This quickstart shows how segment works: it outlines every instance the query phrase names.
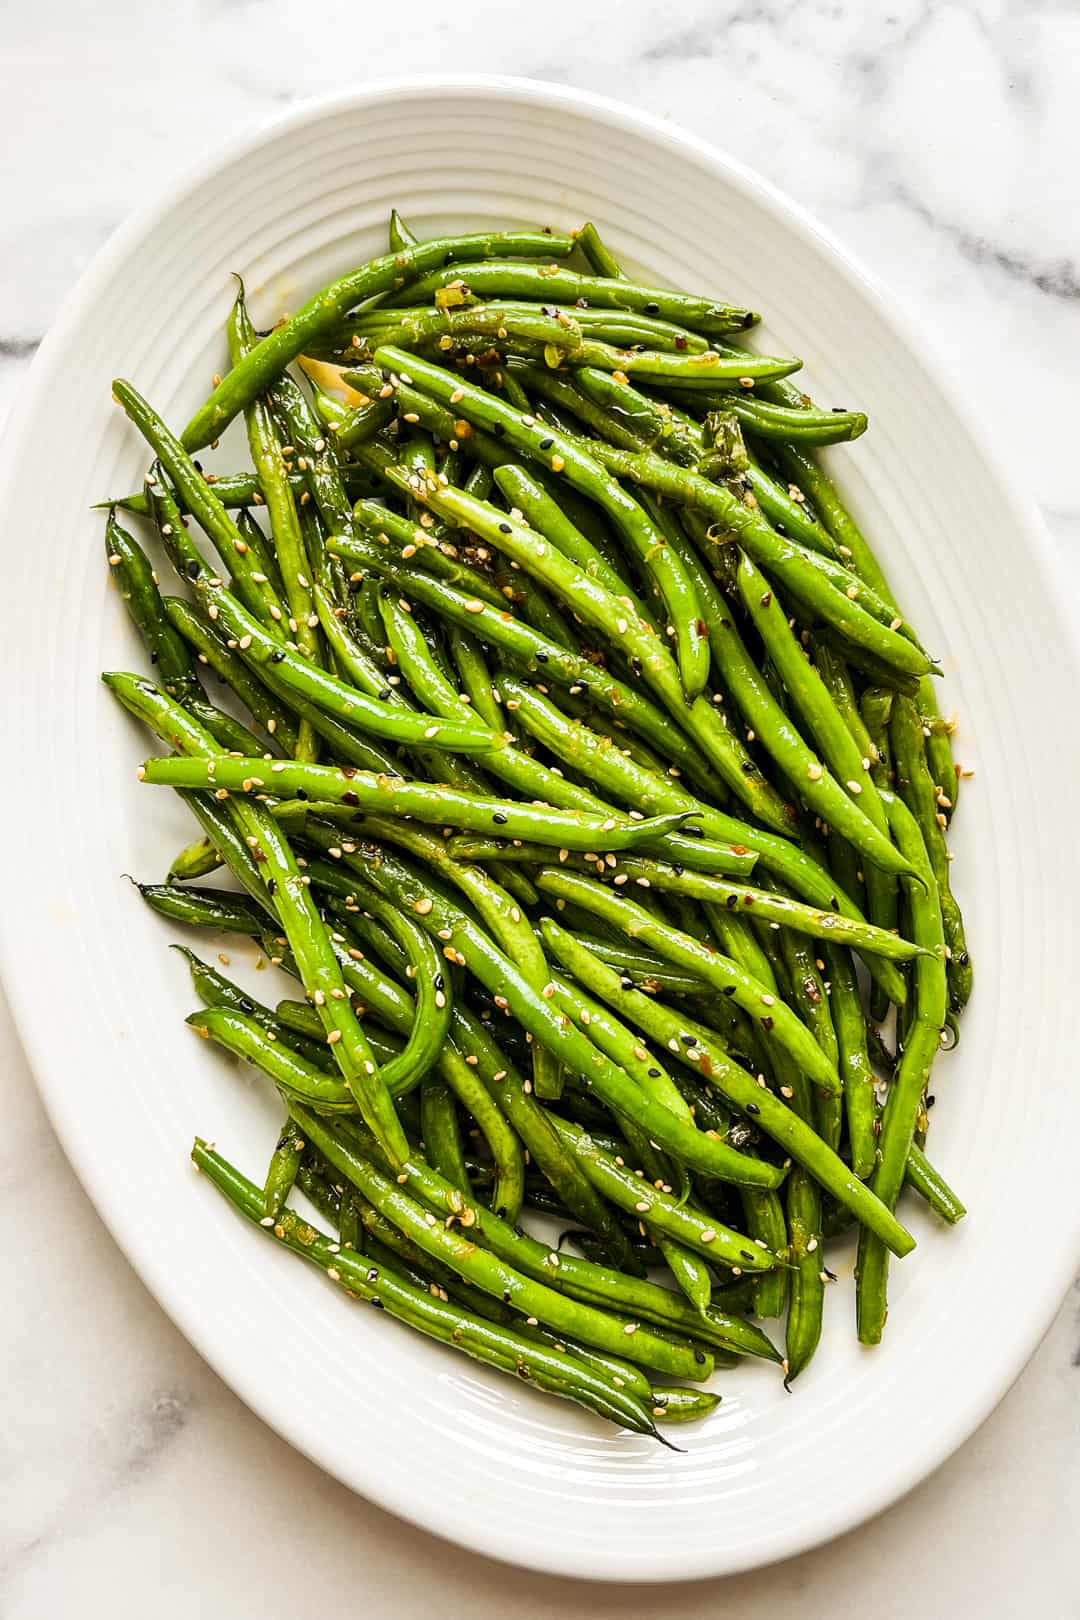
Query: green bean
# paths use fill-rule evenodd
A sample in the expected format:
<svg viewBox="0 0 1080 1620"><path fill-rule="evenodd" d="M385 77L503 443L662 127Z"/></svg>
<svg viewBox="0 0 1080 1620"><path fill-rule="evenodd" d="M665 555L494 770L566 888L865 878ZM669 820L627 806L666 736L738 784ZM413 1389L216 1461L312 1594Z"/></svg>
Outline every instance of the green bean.
<svg viewBox="0 0 1080 1620"><path fill-rule="evenodd" d="M415 910L417 898L433 902L422 918L424 925L440 937L449 930L451 947L492 994L504 996L511 1013L539 1043L547 1045L569 1069L587 1079L603 1102L618 1112L635 1114L657 1142L693 1167L722 1180L733 1179L742 1184L769 1186L779 1184L783 1174L760 1162L750 1160L694 1130L666 1109L644 1098L628 1077L523 979L514 965L466 915L424 884L384 849L379 863L366 868L371 882L389 895Z"/></svg>
<svg viewBox="0 0 1080 1620"><path fill-rule="evenodd" d="M756 1326L713 1306L700 1315L684 1299L661 1286L564 1252L557 1252L478 1206L476 1210L476 1230L489 1249L524 1273L574 1298L676 1331L722 1349L777 1361L777 1353L765 1335ZM416 1194L436 1213L452 1207L453 1189L421 1162L410 1168L410 1183ZM690 1376L704 1377L706 1363L699 1350L694 1354L699 1370ZM346 1141L356 1141L363 1152L364 1140L352 1126ZM632 1355L636 1343L622 1347L621 1355Z"/></svg>
<svg viewBox="0 0 1080 1620"><path fill-rule="evenodd" d="M296 467L303 473L307 491L329 533L350 532L352 526L351 501L346 491L341 467L333 450L327 445L324 430L303 389L286 370L275 379L270 391L270 400L286 425L292 448L297 452ZM314 570L318 559L309 555L309 562Z"/></svg>
<svg viewBox="0 0 1080 1620"><path fill-rule="evenodd" d="M700 996L706 988L704 981L694 975L682 972L652 953L632 947L624 941L589 937L578 932L576 937L594 954L608 966L617 969L620 975L627 980L627 989L635 981L650 994L663 990L670 994Z"/></svg>
<svg viewBox="0 0 1080 1620"><path fill-rule="evenodd" d="M316 999L333 1054L359 1107L391 1159L403 1157L407 1144L389 1094L381 1083L369 1047L349 1003L334 950L289 845L266 809L246 796L230 807L244 838L249 842L261 877L299 965L306 992ZM102 677L115 696L169 742L205 758L217 752L210 736L152 684L135 677L112 674Z"/></svg>
<svg viewBox="0 0 1080 1620"><path fill-rule="evenodd" d="M268 1074L288 1097L306 1100L323 1112L356 1112L357 1104L345 1080L328 1075L315 1067L282 1043L274 1042L258 1022L249 1015L221 1007L209 1007L190 1014L186 1021L200 1036L211 1039L234 1055L254 1064Z"/></svg>
<svg viewBox="0 0 1080 1620"><path fill-rule="evenodd" d="M675 1376L705 1377L710 1369L697 1362L692 1348L664 1338L639 1325L630 1336L620 1318L575 1300L515 1268L491 1248L479 1248L470 1235L473 1228L490 1243L492 1231L507 1226L498 1217L468 1201L462 1192L421 1161L411 1160L403 1167L405 1184L388 1178L353 1145L358 1139L331 1132L320 1119L299 1106L292 1112L303 1130L340 1173L423 1251L481 1290L510 1305L522 1315L536 1317L544 1325L612 1355L628 1355L639 1364L656 1367ZM451 1215L454 1223L428 1223L424 1206L406 1188L411 1186Z"/></svg>
<svg viewBox="0 0 1080 1620"><path fill-rule="evenodd" d="M429 1075L422 1083L420 1092L422 1137L425 1156L432 1167L471 1201L475 1196L465 1164L463 1144L454 1095L444 1081Z"/></svg>
<svg viewBox="0 0 1080 1620"><path fill-rule="evenodd" d="M641 1216L644 1223L717 1264L744 1271L765 1272L776 1264L776 1257L743 1235L714 1221L701 1211L679 1204L669 1195L636 1176L633 1170L618 1162L618 1156L607 1153L584 1130L561 1118L556 1122L558 1130L571 1145L579 1161L596 1186L616 1206Z"/></svg>
<svg viewBox="0 0 1080 1620"><path fill-rule="evenodd" d="M249 543L208 482L170 430L144 398L127 382L118 378L113 385L113 395L159 458L146 483L147 500L161 537L179 575L189 581L212 577L193 541L187 536L177 500L161 478L158 462L167 472L181 501L209 537L226 569L235 574L250 612L257 613L278 639L285 639L280 622L282 610L270 579L255 580L248 564Z"/></svg>
<svg viewBox="0 0 1080 1620"><path fill-rule="evenodd" d="M451 824L482 831L494 824L506 827L508 836L523 836L558 847L626 849L654 840L686 818L682 812L635 821L564 812L465 791L334 767L273 760L274 772L264 759L219 756L212 767L203 759L157 758L146 761L144 782L205 791L215 789L245 796L268 787L275 798L313 800L322 807L406 816L439 825Z"/></svg>
<svg viewBox="0 0 1080 1620"><path fill-rule="evenodd" d="M955 1224L966 1215L966 1208L941 1175L930 1162L921 1148L913 1141L909 1150L908 1159L905 1169L905 1183L920 1194L934 1211L950 1224Z"/></svg>
<svg viewBox="0 0 1080 1620"><path fill-rule="evenodd" d="M346 406L313 382L313 404L319 419L330 433L339 452L345 452L373 438L394 419L396 412L391 390L384 398L380 387L373 398L361 390L354 390L365 403ZM346 482L350 482L350 471L347 467L343 472Z"/></svg>
<svg viewBox="0 0 1080 1620"><path fill-rule="evenodd" d="M752 1189L741 1189L740 1196L748 1235L759 1245L777 1255L783 1254L787 1243L787 1234L782 1193ZM757 1276L753 1298L753 1314L763 1319L778 1317L783 1313L788 1291L788 1273L785 1267L777 1266L771 1271Z"/></svg>
<svg viewBox="0 0 1080 1620"><path fill-rule="evenodd" d="M945 934L950 1006L954 1012L962 1011L971 993L973 975L962 915L951 889L950 858L944 831L944 814L938 809L938 792L927 763L923 722L914 701L899 695L892 706L889 732L895 769L897 792L916 819L928 856L938 894Z"/></svg>
<svg viewBox="0 0 1080 1620"><path fill-rule="evenodd" d="M372 1266L364 1257L318 1232L288 1209L271 1230L288 1249L319 1266L350 1294L385 1308L390 1314L445 1344L553 1393L572 1399L601 1415L641 1433L655 1434L651 1419L633 1395L627 1394L570 1356L531 1341L504 1327L496 1327L457 1305L451 1305L397 1278L389 1268ZM235 1208L253 1222L261 1222L259 1190L197 1137L192 1152L193 1161Z"/></svg>
<svg viewBox="0 0 1080 1620"><path fill-rule="evenodd" d="M210 839L204 836L192 841L173 857L168 870L166 881L170 885L196 879L220 868L222 860L216 848Z"/></svg>
<svg viewBox="0 0 1080 1620"><path fill-rule="evenodd" d="M783 930L777 936L785 968L789 1002L810 1031L818 1045L839 1072L840 1062L839 1047L834 1027L830 1000L813 947L805 937ZM814 1099L813 1110L817 1131L831 1148L838 1151L843 1119L843 1097L835 1094L826 1096L819 1092Z"/></svg>
<svg viewBox="0 0 1080 1620"><path fill-rule="evenodd" d="M689 582L679 572L641 507L607 476L577 440L547 429L531 417L527 420L499 400L437 366L405 356L391 346L378 350L376 362L400 371L406 366L420 387L442 403L453 403L466 420L499 432L507 444L565 476L567 483L599 502L637 557L648 560L662 584L665 601L678 629L685 619L685 639L679 643L679 667L690 699L698 694L707 674L707 656L695 627L699 613ZM462 516L445 510L445 496L432 491L427 502L442 515Z"/></svg>
<svg viewBox="0 0 1080 1620"><path fill-rule="evenodd" d="M403 296L413 303L425 303L441 289L460 283L464 293L486 298L509 298L572 305L581 297L592 307L634 311L662 317L711 336L748 329L760 318L753 312L706 298L644 286L622 278L604 278L582 275L561 267L495 261L463 264L423 273L403 294L396 294L387 299L387 307L394 308Z"/></svg>
<svg viewBox="0 0 1080 1620"><path fill-rule="evenodd" d="M149 561L138 542L118 523L110 510L106 522L105 544L107 559L125 606L142 639L162 685L170 697L182 702L192 695L202 697L201 687L186 644L169 622L158 589L157 580Z"/></svg>
<svg viewBox="0 0 1080 1620"><path fill-rule="evenodd" d="M860 412L827 412L807 407L796 408L775 404L756 395L739 391L730 393L730 408L745 428L762 438L781 441L785 444L821 446L854 440L867 430L868 423L866 415Z"/></svg>
<svg viewBox="0 0 1080 1620"><path fill-rule="evenodd" d="M420 705L433 714L448 717L467 715L468 709L439 667L432 655L427 632L413 617L411 605L402 597L396 597L386 589L380 589L379 605L388 644L394 656L394 661Z"/></svg>
<svg viewBox="0 0 1080 1620"><path fill-rule="evenodd" d="M405 249L418 245L419 240L399 214L398 209L392 208L388 228L389 249L393 253L399 253Z"/></svg>
<svg viewBox="0 0 1080 1620"><path fill-rule="evenodd" d="M787 690L823 754L831 776L823 771L819 778L811 778L815 761L806 764L807 779L816 781L815 793L823 807L827 797L835 800L833 813L824 815L873 866L898 875L907 868L888 838L887 820L863 754L820 675L807 658L768 582L745 554L740 559L737 575L741 599ZM842 784L850 801L858 797L857 816L853 818L845 807L838 822L836 784ZM787 769L794 769L794 755L786 753Z"/></svg>
<svg viewBox="0 0 1080 1620"><path fill-rule="evenodd" d="M262 678L271 677L292 694L326 712L330 719L369 731L376 737L408 744L427 744L465 753L485 748L484 733L465 722L431 722L428 716L407 712L380 699L372 698L280 644L225 590L207 585L207 613L225 628L248 663L254 666Z"/></svg>
<svg viewBox="0 0 1080 1620"><path fill-rule="evenodd" d="M525 1166L522 1145L509 1119L461 1050L462 1031L473 1027L459 1018L455 1020L455 1039L448 1043L439 1061L440 1074L454 1095L475 1121L491 1151L495 1171L490 1200L491 1210L513 1225L519 1216L524 1193Z"/></svg>
<svg viewBox="0 0 1080 1620"><path fill-rule="evenodd" d="M244 409L249 447L269 517L274 548L282 575L288 612L288 627L302 656L315 662L322 662L307 570L310 565L306 556L294 498L287 480L281 441L270 403L265 399L253 398ZM234 369L257 345L256 335L248 317L241 282L227 326L230 356ZM318 750L310 724L303 720L298 731L296 756L304 760L316 759Z"/></svg>
<svg viewBox="0 0 1080 1620"><path fill-rule="evenodd" d="M662 748L675 763L672 769L692 775L698 755L690 739L672 730L670 720L633 686L623 682L583 656L553 642L502 607L493 612L481 597L466 594L440 582L414 574L408 575L374 555L371 560L410 597L436 609L442 617L504 651L518 662L544 670L557 684L587 691L596 704ZM350 543L334 541L331 548L348 561L368 560L369 555Z"/></svg>
<svg viewBox="0 0 1080 1620"><path fill-rule="evenodd" d="M623 984L620 975L549 918L541 922L541 932L553 955L582 983L668 1049L698 1077L704 1076L734 1107L745 1113L813 1176L819 1184L900 1256L913 1249L915 1242L868 1187L857 1179L815 1132L766 1087L759 1086L753 1076L731 1061L715 1036L696 1021Z"/></svg>
<svg viewBox="0 0 1080 1620"><path fill-rule="evenodd" d="M290 714L279 705L241 659L235 655L212 621L206 619L196 607L181 598L165 597L161 603L170 625L196 653L199 659L213 669L236 693L254 719L282 748L291 754L296 742L296 727Z"/></svg>
<svg viewBox="0 0 1080 1620"><path fill-rule="evenodd" d="M574 370L574 384L579 396L575 402L577 413L599 436L615 446L635 451L645 449L657 450L670 460L684 466L697 466L703 455L702 431L698 424L674 409L667 401L653 399L626 380L618 380L610 372L582 365ZM590 403L593 408L587 411L585 405Z"/></svg>
<svg viewBox="0 0 1080 1620"><path fill-rule="evenodd" d="M598 277L621 280L626 279L617 262L603 242L595 226L588 222L577 231L575 240L585 257L593 274Z"/></svg>
<svg viewBox="0 0 1080 1620"><path fill-rule="evenodd" d="M537 886L543 893L577 902L608 923L685 969L689 969L744 1009L768 1038L770 1047L775 1043L789 1053L815 1084L829 1093L841 1090L835 1067L785 1003L729 959L681 931L665 925L625 895L611 892L596 882L562 870L547 868L538 873Z"/></svg>
<svg viewBox="0 0 1080 1620"><path fill-rule="evenodd" d="M455 1042L464 1053L463 1066L478 1077L515 1138L519 1138L531 1161L550 1183L567 1209L604 1239L612 1226L609 1212L562 1143L549 1115L526 1089L524 1081L481 1023L459 1006L455 1010ZM496 1212L513 1222L512 1208L502 1210L495 1204Z"/></svg>
<svg viewBox="0 0 1080 1620"><path fill-rule="evenodd" d="M259 931L266 919L244 896L216 889L201 889L192 885L181 887L168 884L137 884L141 897L160 915L185 924L248 936Z"/></svg>
<svg viewBox="0 0 1080 1620"><path fill-rule="evenodd" d="M689 1389L684 1386L663 1387L654 1385L650 1393L651 1404L645 1402L654 1417L659 1421L678 1423L699 1421L710 1415L721 1401L721 1396L713 1392Z"/></svg>
<svg viewBox="0 0 1080 1620"><path fill-rule="evenodd" d="M274 379L316 336L365 299L387 291L452 260L459 263L492 256L500 251L534 257L561 257L571 252L570 239L544 233L508 232L437 239L373 260L320 290L316 295L266 337L225 376L186 427L182 440L187 451L197 450L219 437L229 422Z"/></svg>
<svg viewBox="0 0 1080 1620"><path fill-rule="evenodd" d="M562 352L571 358L582 346L582 330L571 315L561 319L543 312L548 307L500 301L450 307L417 306L393 310L379 309L367 315L359 315L352 324L352 331L361 337L370 336L373 346L393 345L407 349L420 347L436 338L444 351L458 336L523 339Z"/></svg>
<svg viewBox="0 0 1080 1620"><path fill-rule="evenodd" d="M201 474L203 481L212 485L215 496L225 508L246 508L261 501L261 490L255 473L246 471L226 474ZM139 491L94 504L98 509L111 507L137 515L151 516L149 499L145 487ZM289 474L290 484L296 494L300 494L304 486L302 474Z"/></svg>
<svg viewBox="0 0 1080 1620"><path fill-rule="evenodd" d="M467 524L500 550L550 584L573 604L576 614L623 648L636 673L643 674L661 697L674 718L690 732L724 780L768 826L788 827L790 812L758 771L710 703L699 697L689 707L676 665L655 635L641 625L620 600L529 529L495 509L470 500L464 493L434 486L427 491L429 505ZM385 461L386 474L393 482L401 476Z"/></svg>
<svg viewBox="0 0 1080 1620"><path fill-rule="evenodd" d="M791 1260L795 1266L790 1275L790 1305L786 1336L786 1381L790 1383L803 1371L811 1359L820 1341L825 1274L821 1248L821 1198L817 1187L807 1172L800 1168L792 1172L786 1191Z"/></svg>
<svg viewBox="0 0 1080 1620"><path fill-rule="evenodd" d="M286 1124L281 1133L269 1165L263 1188L263 1219L273 1222L280 1218L297 1178L305 1145L302 1139L291 1125Z"/></svg>
<svg viewBox="0 0 1080 1620"><path fill-rule="evenodd" d="M609 564L603 555L564 514L557 502L525 468L515 463L507 463L494 470L494 482L511 507L519 508L531 528L632 608L640 618L648 617L639 600L626 582Z"/></svg>
<svg viewBox="0 0 1080 1620"><path fill-rule="evenodd" d="M876 1153L875 1119L875 1075L868 1054L866 1021L853 964L845 951L827 943L825 953L830 991L830 1010L839 1050L839 1066L844 1085L844 1106L852 1171L865 1181L874 1169Z"/></svg>
<svg viewBox="0 0 1080 1620"><path fill-rule="evenodd" d="M882 569L859 527L841 501L835 487L813 457L789 444L782 453L786 467L813 501L823 521L847 557L852 571L867 582L884 600L895 605L895 599ZM918 701L929 728L926 749L932 775L939 790L939 803L947 816L951 815L957 799L960 774L954 763L948 724L941 719L933 679L924 676L919 684Z"/></svg>
<svg viewBox="0 0 1080 1620"><path fill-rule="evenodd" d="M313 600L328 644L341 671L355 685L369 696L374 696L396 707L408 709L411 705L395 688L388 685L386 674L348 626L343 612L336 607L332 598L322 585L316 583L313 587Z"/></svg>
<svg viewBox="0 0 1080 1620"><path fill-rule="evenodd" d="M170 949L176 950L185 958L196 993L205 1007L222 1009L242 1014L259 1026L270 1041L282 1041L292 1052L325 1075L334 1076L334 1064L326 1047L319 1019L307 1002L303 1004L311 1019L302 1030L281 1020L276 1012L263 1004L185 947L174 945Z"/></svg>
<svg viewBox="0 0 1080 1620"><path fill-rule="evenodd" d="M687 872L663 862L636 855L619 859L614 881L630 882L721 904L732 910L746 908L745 916L752 910L754 916L810 936L830 940L861 952L880 955L896 961L908 961L920 954L919 947L910 941L832 911L817 910L771 890L754 888L732 882L711 873Z"/></svg>
<svg viewBox="0 0 1080 1620"><path fill-rule="evenodd" d="M353 509L358 522L367 532L369 547L385 546L387 554L380 557L378 550L365 549L355 541L344 544L335 536L332 550L346 561L373 562L379 566L400 569L403 562L411 564L408 576L411 584L414 567L418 567L496 609L505 610L507 600L491 576L448 554L421 525L390 511L383 503L373 500L360 500Z"/></svg>
<svg viewBox="0 0 1080 1620"><path fill-rule="evenodd" d="M233 816L223 803L208 795L180 791L177 796L186 805L216 849L224 865L240 884L257 909L255 916L261 918L261 926L265 928L267 919L276 924L276 911L250 847L245 841ZM130 707L130 693L124 693L122 700ZM131 710L141 717L140 709L136 707ZM209 891L221 895L222 891Z"/></svg>
<svg viewBox="0 0 1080 1620"><path fill-rule="evenodd" d="M587 1028L591 1040L624 1069L646 1095L692 1124L695 1116L669 1075L655 1055L647 1051L638 1038L605 1007L580 987L556 975L552 981L555 986L554 1003ZM627 1115L623 1123L633 1123L633 1116Z"/></svg>
<svg viewBox="0 0 1080 1620"><path fill-rule="evenodd" d="M765 518L722 487L685 468L678 467L653 453L631 453L597 442L592 444L593 456L610 472L653 490L679 503L703 511L724 530L731 530L750 557L810 613L819 616L856 646L863 647L900 673L920 676L930 671L930 660L911 640L889 628L888 608L855 576L829 558L778 535Z"/></svg>
<svg viewBox="0 0 1080 1620"><path fill-rule="evenodd" d="M900 1191L931 1065L940 1047L947 1010L945 939L941 906L929 856L918 823L899 797L887 801L891 828L899 847L908 855L920 879L905 880L907 899L916 940L929 951L915 963L914 1014L882 1119L878 1161L868 1186L891 1209ZM886 1295L888 1257L871 1233L860 1233L857 1273L857 1323L860 1342L871 1344L880 1341L887 1312Z"/></svg>

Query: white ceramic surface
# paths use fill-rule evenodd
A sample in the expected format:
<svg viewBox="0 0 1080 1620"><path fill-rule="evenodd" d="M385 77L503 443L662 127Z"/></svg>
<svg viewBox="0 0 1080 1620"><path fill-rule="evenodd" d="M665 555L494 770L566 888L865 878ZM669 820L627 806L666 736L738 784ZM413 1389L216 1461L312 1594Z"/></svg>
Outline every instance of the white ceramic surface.
<svg viewBox="0 0 1080 1620"><path fill-rule="evenodd" d="M1076 958L1066 910L1080 878L1068 835L1077 800L1075 720L1044 694L1076 689L1077 659L1038 525L919 357L919 344L824 238L763 186L701 145L604 103L522 84L385 88L309 109L238 148L112 240L44 344L12 438L4 497L11 601L49 601L50 615L11 623L3 654L11 704L6 740L48 785L29 825L19 797L8 795L9 899L5 975L49 1108L71 1158L109 1225L170 1313L248 1402L324 1466L394 1510L475 1547L548 1570L652 1580L730 1571L795 1551L851 1525L907 1488L971 1431L1016 1373L1056 1306L1076 1255L1070 1148L1079 1109L1068 1083L1065 996ZM247 1165L261 1164L274 1124L266 1099L193 1045L179 1020L190 999L165 938L115 874L154 869L185 833L182 818L131 779L146 744L101 696L95 674L135 657L85 505L138 475L142 451L107 401L110 376L127 373L178 423L187 417L216 367L230 268L244 269L261 319L379 245L391 201L424 229L511 219L568 224L590 215L627 259L683 285L716 287L770 312L761 341L801 352L815 393L870 410L874 431L835 463L927 636L942 651L977 777L959 820L957 876L972 922L981 978L960 1051L942 1064L934 1152L967 1196L973 1218L948 1236L920 1224L920 1253L895 1271L888 1343L870 1356L851 1344L849 1279L833 1304L823 1354L791 1401L760 1368L724 1378L725 1405L683 1458L669 1458L460 1364L342 1302L239 1227L185 1169L186 1141L199 1128ZM1006 1181L1040 1190L1038 1232L997 1191ZM58 487L48 441L61 394L68 450ZM1000 1277L1023 1270L1024 1311L1001 1311ZM1038 884L1046 840L1061 850L1052 894ZM1056 792L1041 792L1053 756Z"/></svg>

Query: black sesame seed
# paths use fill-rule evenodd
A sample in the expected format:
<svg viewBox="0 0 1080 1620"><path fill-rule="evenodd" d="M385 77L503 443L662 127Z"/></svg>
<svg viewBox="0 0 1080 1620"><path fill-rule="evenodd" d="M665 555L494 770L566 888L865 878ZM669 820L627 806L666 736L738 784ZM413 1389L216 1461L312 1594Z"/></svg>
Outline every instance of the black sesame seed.
<svg viewBox="0 0 1080 1620"><path fill-rule="evenodd" d="M541 440L539 446L540 449L545 451L552 448L554 441L550 436Z"/></svg>
<svg viewBox="0 0 1080 1620"><path fill-rule="evenodd" d="M297 788L295 791L295 798L302 800L306 800L310 797L307 791L302 788Z"/></svg>
<svg viewBox="0 0 1080 1620"><path fill-rule="evenodd" d="M734 909L737 905L738 901L738 897L736 894L732 894L727 897L725 904L730 909Z"/></svg>
<svg viewBox="0 0 1080 1620"><path fill-rule="evenodd" d="M497 436L503 436L507 430L504 423L496 421L491 424L491 431Z"/></svg>
<svg viewBox="0 0 1080 1620"><path fill-rule="evenodd" d="M761 1111L759 1105L749 1101L745 1106L745 1111L749 1114L756 1116L759 1115Z"/></svg>
<svg viewBox="0 0 1080 1620"><path fill-rule="evenodd" d="M695 1350L694 1353L695 1361L699 1364L704 1364L707 1360L705 1353L699 1350Z"/></svg>
<svg viewBox="0 0 1080 1620"><path fill-rule="evenodd" d="M286 655L284 651L280 650L274 650L270 656L270 662L276 664L284 661Z"/></svg>
<svg viewBox="0 0 1080 1620"><path fill-rule="evenodd" d="M197 578L200 572L201 564L193 558L186 563L186 572L188 577L193 580Z"/></svg>
<svg viewBox="0 0 1080 1620"><path fill-rule="evenodd" d="M547 651L541 649L537 651L535 655L538 662L545 663L549 660L549 655Z"/></svg>
<svg viewBox="0 0 1080 1620"><path fill-rule="evenodd" d="M493 812L492 819L495 824L502 825L507 824L508 818L503 812Z"/></svg>
<svg viewBox="0 0 1080 1620"><path fill-rule="evenodd" d="M748 310L743 317L742 322L743 329L748 329L754 325L754 314Z"/></svg>
<svg viewBox="0 0 1080 1620"><path fill-rule="evenodd" d="M660 1068L650 1067L647 1071L648 1076L654 1078L659 1078L661 1074Z"/></svg>
<svg viewBox="0 0 1080 1620"><path fill-rule="evenodd" d="M275 878L270 878L267 883L268 894L272 897L276 891L277 885Z"/></svg>
<svg viewBox="0 0 1080 1620"><path fill-rule="evenodd" d="M498 526L500 532L507 534L512 533L512 526L508 523L504 522L500 522Z"/></svg>
<svg viewBox="0 0 1080 1620"><path fill-rule="evenodd" d="M377 695L380 700L385 701L389 700L392 695L392 689L388 686L380 690Z"/></svg>
<svg viewBox="0 0 1080 1620"><path fill-rule="evenodd" d="M645 313L652 315L658 314L660 306L656 301L649 301L644 305Z"/></svg>

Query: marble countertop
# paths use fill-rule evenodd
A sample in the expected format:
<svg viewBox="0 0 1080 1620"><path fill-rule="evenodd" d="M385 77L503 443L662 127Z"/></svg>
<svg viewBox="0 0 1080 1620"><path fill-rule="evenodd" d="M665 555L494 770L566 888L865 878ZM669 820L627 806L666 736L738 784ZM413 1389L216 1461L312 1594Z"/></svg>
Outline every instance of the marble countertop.
<svg viewBox="0 0 1080 1620"><path fill-rule="evenodd" d="M639 0L600 0L575 8L473 0L464 12L423 0L367 18L358 0L174 0L167 10L126 0L40 0L6 10L0 68L0 146L7 152L0 219L0 420L63 294L124 214L222 141L305 97L379 76L455 70L511 72L601 90L678 121L756 167L824 221L918 314L926 340L1004 431L1080 587L1080 458L1076 453L1076 379L1080 371L1080 169L1076 162L1076 106L1080 91L1080 11L1061 0L898 0L862 8L848 0L680 0L659 10ZM943 1469L884 1517L822 1550L745 1578L676 1589L598 1588L512 1573L402 1525L329 1480L256 1420L192 1351L143 1288L101 1226L55 1142L6 1011L0 1006L5 1112L0 1167L8 1214L0 1271L10 1308L0 1346L0 1617L13 1620L80 1614L87 1620L347 1613L352 1599L376 1620L445 1612L528 1620L579 1615L704 1617L735 1603L743 1620L783 1614L817 1620L872 1602L879 1620L896 1620L912 1610L1009 1620L1028 1606L1050 1620L1080 1613L1074 1531L1080 1514L1080 1296L1074 1289L1032 1362L993 1417Z"/></svg>

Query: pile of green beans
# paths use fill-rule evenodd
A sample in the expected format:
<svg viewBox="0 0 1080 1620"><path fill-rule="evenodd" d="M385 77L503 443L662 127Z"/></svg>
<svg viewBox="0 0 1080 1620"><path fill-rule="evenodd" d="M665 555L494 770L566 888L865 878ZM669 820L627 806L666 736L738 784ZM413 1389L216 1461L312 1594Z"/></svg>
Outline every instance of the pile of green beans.
<svg viewBox="0 0 1080 1620"><path fill-rule="evenodd" d="M970 997L973 971L947 843L961 772L934 689L938 671L815 449L862 434L865 416L820 408L791 380L800 362L742 346L759 317L739 304L631 280L595 231L514 230L421 241L395 211L386 253L340 278L260 338L238 293L212 392L179 435L121 378L113 394L149 450L143 488L105 502L107 564L153 673L106 672L108 692L166 748L138 771L144 785L172 788L196 817L199 835L137 891L167 921L214 936L220 968L243 950L284 978L271 1005L183 946L199 1005L186 1021L199 1036L257 1069L282 1100L282 1125L263 1175L251 1180L198 1137L193 1162L236 1211L344 1290L447 1346L640 1435L709 1415L720 1395L700 1386L737 1359L795 1381L819 1346L828 1285L853 1273L857 1337L873 1345L885 1329L889 1262L911 1253L914 1198L949 1225L966 1210L927 1154L932 1065ZM242 417L254 466L209 472L194 456ZM782 1320L783 1348L758 1324Z"/></svg>

